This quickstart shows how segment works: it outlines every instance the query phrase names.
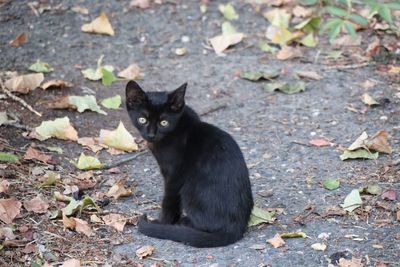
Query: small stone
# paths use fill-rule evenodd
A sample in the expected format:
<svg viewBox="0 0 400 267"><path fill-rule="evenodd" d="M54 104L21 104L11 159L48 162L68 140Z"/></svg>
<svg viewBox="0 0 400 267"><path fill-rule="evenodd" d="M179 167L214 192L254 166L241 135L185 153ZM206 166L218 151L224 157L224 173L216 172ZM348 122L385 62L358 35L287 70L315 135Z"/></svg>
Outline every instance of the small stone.
<svg viewBox="0 0 400 267"><path fill-rule="evenodd" d="M186 36L182 36L181 39L181 40L183 43L187 43L190 42L190 37Z"/></svg>

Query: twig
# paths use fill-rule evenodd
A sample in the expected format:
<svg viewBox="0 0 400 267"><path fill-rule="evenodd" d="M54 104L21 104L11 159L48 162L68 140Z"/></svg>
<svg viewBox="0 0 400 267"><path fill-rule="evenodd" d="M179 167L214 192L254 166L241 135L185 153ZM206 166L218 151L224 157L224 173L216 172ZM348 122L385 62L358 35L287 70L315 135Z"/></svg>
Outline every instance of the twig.
<svg viewBox="0 0 400 267"><path fill-rule="evenodd" d="M356 64L348 65L338 65L325 67L325 70L336 69L342 70L347 69L353 69L365 67L374 65L374 63L372 62L365 62Z"/></svg>
<svg viewBox="0 0 400 267"><path fill-rule="evenodd" d="M216 106L212 107L211 107L207 110L204 111L200 113L200 116L205 116L211 113L215 112L219 110L224 109L228 106L227 105L226 103L223 103Z"/></svg>
<svg viewBox="0 0 400 267"><path fill-rule="evenodd" d="M42 116L42 114L36 111L33 107L28 104L22 99L18 97L13 94L7 89L5 87L1 79L0 80L0 84L1 88L9 98L13 99L13 100L18 102L23 106L40 117Z"/></svg>
<svg viewBox="0 0 400 267"><path fill-rule="evenodd" d="M103 169L109 169L115 167L132 160L137 158L149 152L148 150L144 150L131 156L129 156L120 160L106 164L101 168Z"/></svg>
<svg viewBox="0 0 400 267"><path fill-rule="evenodd" d="M19 129L21 129L27 131L31 131L34 129L30 127L19 123L13 122L5 122L3 123L2 124L2 125L12 127Z"/></svg>

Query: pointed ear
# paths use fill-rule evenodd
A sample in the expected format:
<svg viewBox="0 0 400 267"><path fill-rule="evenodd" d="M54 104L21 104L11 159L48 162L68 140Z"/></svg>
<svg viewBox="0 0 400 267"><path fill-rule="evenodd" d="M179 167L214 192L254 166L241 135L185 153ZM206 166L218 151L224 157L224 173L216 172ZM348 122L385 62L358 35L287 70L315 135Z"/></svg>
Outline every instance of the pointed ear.
<svg viewBox="0 0 400 267"><path fill-rule="evenodd" d="M126 86L126 104L127 108L131 108L131 109L138 105L145 103L147 100L147 95L135 81L131 80Z"/></svg>
<svg viewBox="0 0 400 267"><path fill-rule="evenodd" d="M182 109L185 105L185 100L184 100L187 84L188 83L185 83L172 92L168 94L168 101L170 104L170 106L171 110L177 112L182 110Z"/></svg>

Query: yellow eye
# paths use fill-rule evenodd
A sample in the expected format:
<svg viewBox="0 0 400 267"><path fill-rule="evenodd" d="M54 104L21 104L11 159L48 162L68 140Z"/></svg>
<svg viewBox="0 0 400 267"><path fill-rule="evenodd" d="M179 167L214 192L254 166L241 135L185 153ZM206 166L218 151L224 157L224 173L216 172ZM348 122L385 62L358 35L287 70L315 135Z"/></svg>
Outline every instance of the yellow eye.
<svg viewBox="0 0 400 267"><path fill-rule="evenodd" d="M164 127L167 127L169 124L170 123L166 120L162 120L161 122L160 120L160 125Z"/></svg>
<svg viewBox="0 0 400 267"><path fill-rule="evenodd" d="M136 120L141 124L146 124L147 123L147 119L143 117L140 117Z"/></svg>

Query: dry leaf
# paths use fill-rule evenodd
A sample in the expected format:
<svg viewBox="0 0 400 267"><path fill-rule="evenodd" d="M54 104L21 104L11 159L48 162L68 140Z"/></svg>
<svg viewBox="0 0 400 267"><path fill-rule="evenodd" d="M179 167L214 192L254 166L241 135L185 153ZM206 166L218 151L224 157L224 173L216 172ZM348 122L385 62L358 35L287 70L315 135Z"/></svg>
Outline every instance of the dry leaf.
<svg viewBox="0 0 400 267"><path fill-rule="evenodd" d="M62 218L64 229L69 229L74 230L76 226L76 223L73 217L69 218L64 214L63 213Z"/></svg>
<svg viewBox="0 0 400 267"><path fill-rule="evenodd" d="M327 247L325 244L321 243L315 243L311 245L311 248L317 251L325 251Z"/></svg>
<svg viewBox="0 0 400 267"><path fill-rule="evenodd" d="M50 138L53 137L65 140L70 140L75 141L79 138L77 132L73 126L71 125L68 117L63 117L65 118L58 118L52 121L43 121L40 126L39 126L35 128L35 132L37 133L37 138L42 141Z"/></svg>
<svg viewBox="0 0 400 267"><path fill-rule="evenodd" d="M106 225L108 225L116 229L117 231L122 232L127 221L127 220L123 215L117 214L110 214L101 217Z"/></svg>
<svg viewBox="0 0 400 267"><path fill-rule="evenodd" d="M10 240L16 239L15 238L15 236L13 232L12 228L8 227L4 227L0 228L0 240L4 238L6 238Z"/></svg>
<svg viewBox="0 0 400 267"><path fill-rule="evenodd" d="M299 48L295 48L288 46L283 46L281 50L276 54L277 59L282 60L286 60L296 58L304 56Z"/></svg>
<svg viewBox="0 0 400 267"><path fill-rule="evenodd" d="M369 89L375 86L376 84L376 83L370 80L366 80L365 82L361 84L362 87L367 90L368 89Z"/></svg>
<svg viewBox="0 0 400 267"><path fill-rule="evenodd" d="M397 221L400 221L400 203L397 203L396 208L397 206L397 211L396 218L397 216Z"/></svg>
<svg viewBox="0 0 400 267"><path fill-rule="evenodd" d="M210 39L209 40L214 50L217 54L220 54L228 48L229 46L234 45L240 42L241 42L244 37L244 33L234 33L232 34L224 34L216 36Z"/></svg>
<svg viewBox="0 0 400 267"><path fill-rule="evenodd" d="M392 153L392 149L389 144L388 139L388 133L385 131L379 131L367 141L366 145L369 150L377 151L383 153L391 154Z"/></svg>
<svg viewBox="0 0 400 267"><path fill-rule="evenodd" d="M331 144L330 142L325 139L312 139L314 140L310 140L309 143L312 145L319 147L330 146Z"/></svg>
<svg viewBox="0 0 400 267"><path fill-rule="evenodd" d="M344 36L334 39L331 43L336 46L359 46L361 45L361 41L362 39L361 35L356 35L358 36L354 39L349 35L344 35Z"/></svg>
<svg viewBox="0 0 400 267"><path fill-rule="evenodd" d="M80 29L84 32L94 33L99 34L103 34L107 35L114 36L114 31L105 13L103 12L102 12L99 17L98 17L91 22L92 23L84 24Z"/></svg>
<svg viewBox="0 0 400 267"><path fill-rule="evenodd" d="M66 261L60 266L58 267L81 267L80 261L76 259L70 259Z"/></svg>
<svg viewBox="0 0 400 267"><path fill-rule="evenodd" d="M8 192L10 183L6 180L2 180L0 183L0 193L6 193Z"/></svg>
<svg viewBox="0 0 400 267"><path fill-rule="evenodd" d="M89 10L87 8L80 6L75 6L71 8L72 11L77 13L81 13L82 14L87 15L89 14Z"/></svg>
<svg viewBox="0 0 400 267"><path fill-rule="evenodd" d="M72 87L73 85L73 84L60 79L53 79L55 80L50 80L44 83L40 86L43 90L45 90L49 88L56 87L62 89L66 87Z"/></svg>
<svg viewBox="0 0 400 267"><path fill-rule="evenodd" d="M126 189L125 187L124 180L120 180L112 186L107 193L107 196L112 197L113 197L116 199L123 197L129 196L133 193L132 192L130 189Z"/></svg>
<svg viewBox="0 0 400 267"><path fill-rule="evenodd" d="M0 220L6 223L7 224L11 224L14 219L20 214L20 210L22 205L21 202L18 201L14 199L0 199Z"/></svg>
<svg viewBox="0 0 400 267"><path fill-rule="evenodd" d="M314 11L314 9L308 8L303 7L303 6L298 5L293 8L292 13L295 17L298 17L303 18L311 16Z"/></svg>
<svg viewBox="0 0 400 267"><path fill-rule="evenodd" d="M375 55L379 53L380 47L381 47L379 38L375 37L374 41L368 45L367 49L366 50L366 56L370 57Z"/></svg>
<svg viewBox="0 0 400 267"><path fill-rule="evenodd" d="M87 147L93 151L95 153L96 153L106 147L98 142L97 138L91 137L82 137L77 140L78 143L85 147Z"/></svg>
<svg viewBox="0 0 400 267"><path fill-rule="evenodd" d="M48 203L39 196L36 197L28 201L24 201L23 204L25 209L32 212L40 214L46 213L49 207Z"/></svg>
<svg viewBox="0 0 400 267"><path fill-rule="evenodd" d="M33 73L35 74L30 74L13 77L5 82L5 87L11 91L20 93L25 94L29 93L32 90L40 86L44 79L44 77L43 73Z"/></svg>
<svg viewBox="0 0 400 267"><path fill-rule="evenodd" d="M150 6L150 0L132 0L129 5L131 7L137 7L143 9L149 8Z"/></svg>
<svg viewBox="0 0 400 267"><path fill-rule="evenodd" d="M365 142L368 138L368 134L364 131L348 148L348 150L352 151L356 150L360 148L365 148Z"/></svg>
<svg viewBox="0 0 400 267"><path fill-rule="evenodd" d="M141 259L143 259L147 257L148 256L152 255L153 251L154 253L155 247L148 245L150 246L144 246L136 250L136 255Z"/></svg>
<svg viewBox="0 0 400 267"><path fill-rule="evenodd" d="M8 43L10 44L10 45L14 47L17 47L25 43L28 39L28 34L25 32L21 32L23 33L18 34L16 38Z"/></svg>
<svg viewBox="0 0 400 267"><path fill-rule="evenodd" d="M379 102L378 102L372 97L367 93L364 93L361 98L362 102L367 105L371 106L375 105L379 105Z"/></svg>
<svg viewBox="0 0 400 267"><path fill-rule="evenodd" d="M134 80L139 78L143 76L143 75L141 72L140 67L136 64L131 64L125 69L121 71L117 74L118 76L118 77L130 80Z"/></svg>
<svg viewBox="0 0 400 267"><path fill-rule="evenodd" d="M278 248L284 245L285 243L285 242L281 237L279 233L278 233L272 238L267 240L267 242L271 244L274 248Z"/></svg>
<svg viewBox="0 0 400 267"><path fill-rule="evenodd" d="M99 218L96 214L92 214L90 217L90 221L94 223L98 223L103 224L104 222L103 220Z"/></svg>
<svg viewBox="0 0 400 267"><path fill-rule="evenodd" d="M398 66L390 66L388 72L390 74L400 74L400 67Z"/></svg>
<svg viewBox="0 0 400 267"><path fill-rule="evenodd" d="M364 266L361 261L361 259L353 258L350 260L344 258L340 258L338 264L341 267L362 267Z"/></svg>
<svg viewBox="0 0 400 267"><path fill-rule="evenodd" d="M312 71L296 71L296 75L302 78L312 79L313 80L321 80L323 77L316 72Z"/></svg>
<svg viewBox="0 0 400 267"><path fill-rule="evenodd" d="M116 149L125 151L130 152L138 150L138 145L136 144L134 139L132 135L127 131L122 122L121 120L117 128L117 129L111 131L102 129L100 131L99 142L111 148L115 148Z"/></svg>
<svg viewBox="0 0 400 267"><path fill-rule="evenodd" d="M89 237L94 235L94 231L90 228L89 223L84 220L76 218L72 218L75 220L76 225L75 229L78 233L82 233Z"/></svg>
<svg viewBox="0 0 400 267"><path fill-rule="evenodd" d="M49 162L51 160L51 156L45 154L31 147L29 147L24 156L25 161L26 160L30 160L35 159L45 163Z"/></svg>

